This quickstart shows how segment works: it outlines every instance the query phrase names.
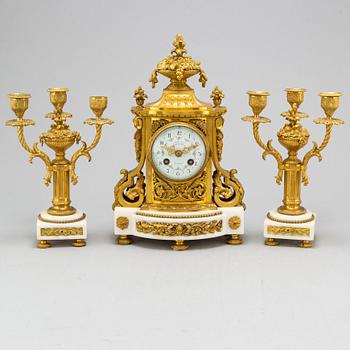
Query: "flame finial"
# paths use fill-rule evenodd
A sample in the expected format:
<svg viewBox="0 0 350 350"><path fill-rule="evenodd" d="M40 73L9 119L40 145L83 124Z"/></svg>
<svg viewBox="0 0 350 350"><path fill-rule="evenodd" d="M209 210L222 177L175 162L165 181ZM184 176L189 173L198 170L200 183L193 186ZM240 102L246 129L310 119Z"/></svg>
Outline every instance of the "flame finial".
<svg viewBox="0 0 350 350"><path fill-rule="evenodd" d="M172 43L175 48L171 51L172 55L174 53L179 57L183 57L187 52L187 50L185 48L186 44L184 39L182 35L181 34L177 34L175 39Z"/></svg>

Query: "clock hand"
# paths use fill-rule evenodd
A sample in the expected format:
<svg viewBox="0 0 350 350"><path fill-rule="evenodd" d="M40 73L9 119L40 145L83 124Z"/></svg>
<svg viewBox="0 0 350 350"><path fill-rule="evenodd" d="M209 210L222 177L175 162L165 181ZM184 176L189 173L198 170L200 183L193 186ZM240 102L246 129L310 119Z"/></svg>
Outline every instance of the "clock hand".
<svg viewBox="0 0 350 350"><path fill-rule="evenodd" d="M161 147L166 150L169 156L174 155L176 151L175 147L174 145L170 146L165 145Z"/></svg>
<svg viewBox="0 0 350 350"><path fill-rule="evenodd" d="M200 145L197 143L195 144L193 144L189 146L184 147L183 151L182 149L182 154L186 154L190 152L194 149L195 149Z"/></svg>

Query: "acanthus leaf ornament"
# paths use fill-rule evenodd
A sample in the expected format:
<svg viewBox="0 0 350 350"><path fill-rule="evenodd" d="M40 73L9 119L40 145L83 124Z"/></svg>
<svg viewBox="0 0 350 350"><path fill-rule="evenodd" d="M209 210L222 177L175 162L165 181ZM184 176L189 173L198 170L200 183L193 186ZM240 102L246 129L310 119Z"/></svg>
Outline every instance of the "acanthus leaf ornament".
<svg viewBox="0 0 350 350"><path fill-rule="evenodd" d="M174 183L170 183L166 181L161 179L157 174L154 174L154 184L155 200L172 200L176 201L178 200L182 201L185 200L187 201L202 200L204 196L207 189L206 188L205 182L207 175L205 171L201 176L188 183L179 183L181 184Z"/></svg>
<svg viewBox="0 0 350 350"><path fill-rule="evenodd" d="M183 236L187 237L194 236L198 236L206 234L212 234L222 231L222 220L214 220L210 221L206 221L186 223L181 224L177 223L150 222L144 221L140 221L136 222L136 227L137 231L142 233L155 235L162 236Z"/></svg>

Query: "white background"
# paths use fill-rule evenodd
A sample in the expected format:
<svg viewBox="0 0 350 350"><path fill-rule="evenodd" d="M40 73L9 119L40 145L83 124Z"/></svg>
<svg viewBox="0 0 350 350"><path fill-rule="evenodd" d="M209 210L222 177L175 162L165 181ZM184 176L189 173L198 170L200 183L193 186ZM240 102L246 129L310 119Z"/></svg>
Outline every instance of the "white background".
<svg viewBox="0 0 350 350"><path fill-rule="evenodd" d="M119 349L125 350L202 349L348 349L350 344L350 308L349 165L349 123L335 129L321 163L310 161L310 185L302 190L303 205L318 214L315 248L309 250L296 248L294 243L271 247L263 246L263 222L266 212L282 203L282 189L274 181L276 166L274 159L261 160L261 151L252 139L251 125L239 119L250 112L246 91L250 89L265 89L271 93L264 115L272 118L272 124L262 126L263 139L273 138L277 147L275 132L284 124L279 114L288 109L284 87L304 87L308 89L301 110L311 115L304 124L311 132L310 140L322 141L324 127L313 124L312 120L323 115L317 94L321 91L344 91L340 107L335 116L348 120L350 113L349 39L350 23L350 3L346 1L118 1L10 1L0 0L0 112L2 123L13 118L6 94L15 90L33 94L26 116L35 120L38 124L25 130L30 145L51 123L43 115L52 110L46 88L65 85L71 89L65 111L73 113L72 128L80 131L84 139L92 140L94 129L81 123L89 116L88 97L95 94L109 95L109 107L104 114L115 121L115 125L105 127L100 144L93 152L92 162L81 159L77 165L79 184L72 189L73 205L87 212L89 232L88 246L78 249L64 243L44 251L35 248L35 223L37 213L49 206L52 189L43 186L44 169L40 160L27 164L28 155L19 147L15 129L0 127L1 192L0 265L0 349L72 350ZM227 107L223 167L239 169L238 176L246 190L246 235L244 245L234 247L223 244L223 239L195 242L187 252L172 252L166 242L139 240L133 245L125 247L114 245L112 204L114 184L120 179L120 168L131 168L135 165L131 108L134 89L141 84L152 101L158 98L167 80L162 78L154 91L147 81L156 64L169 53L176 33L184 34L190 56L201 61L209 79L206 90L194 78L190 82L201 99L208 100L211 91L217 84L225 93L224 103Z"/></svg>

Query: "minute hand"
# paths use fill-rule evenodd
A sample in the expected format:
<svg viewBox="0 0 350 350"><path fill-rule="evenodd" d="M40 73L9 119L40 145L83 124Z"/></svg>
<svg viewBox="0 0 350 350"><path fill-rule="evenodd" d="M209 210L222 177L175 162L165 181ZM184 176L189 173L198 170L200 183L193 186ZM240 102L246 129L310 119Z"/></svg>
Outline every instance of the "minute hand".
<svg viewBox="0 0 350 350"><path fill-rule="evenodd" d="M195 144L193 144L189 146L184 147L184 149L182 151L183 154L186 154L197 148L200 145L197 143Z"/></svg>

